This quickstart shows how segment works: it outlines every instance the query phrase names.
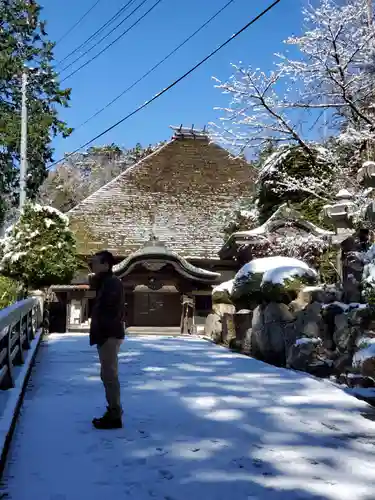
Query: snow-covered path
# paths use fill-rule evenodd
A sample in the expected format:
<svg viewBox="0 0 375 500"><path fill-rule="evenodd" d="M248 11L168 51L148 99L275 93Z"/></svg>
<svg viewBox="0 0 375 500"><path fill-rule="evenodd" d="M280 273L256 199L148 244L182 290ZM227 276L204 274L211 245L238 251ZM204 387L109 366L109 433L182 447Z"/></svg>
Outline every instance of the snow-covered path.
<svg viewBox="0 0 375 500"><path fill-rule="evenodd" d="M87 337L79 335L55 335L41 347L10 452L8 465L5 471L3 489L11 500L103 500L107 499L214 500L234 499L301 500L323 499L346 500L375 499L375 422L362 416L370 407L330 385L296 373L280 370L230 352L199 339L140 337L127 338L121 353L121 378L126 428L114 431L97 431L91 428L91 418L103 410L103 397L95 349L89 347Z"/></svg>

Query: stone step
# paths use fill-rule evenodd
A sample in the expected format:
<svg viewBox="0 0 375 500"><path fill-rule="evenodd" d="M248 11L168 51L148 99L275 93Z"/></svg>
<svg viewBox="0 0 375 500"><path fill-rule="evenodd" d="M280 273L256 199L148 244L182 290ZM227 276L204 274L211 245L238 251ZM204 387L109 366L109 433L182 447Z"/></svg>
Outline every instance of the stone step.
<svg viewBox="0 0 375 500"><path fill-rule="evenodd" d="M128 327L126 330L126 335L160 335L173 336L177 336L181 335L180 327Z"/></svg>

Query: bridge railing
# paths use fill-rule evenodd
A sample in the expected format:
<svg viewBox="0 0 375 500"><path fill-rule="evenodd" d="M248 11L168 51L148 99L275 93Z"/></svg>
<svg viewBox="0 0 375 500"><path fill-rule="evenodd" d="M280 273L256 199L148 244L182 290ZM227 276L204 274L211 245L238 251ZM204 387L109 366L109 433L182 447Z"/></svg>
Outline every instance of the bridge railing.
<svg viewBox="0 0 375 500"><path fill-rule="evenodd" d="M26 350L30 349L31 343L42 323L42 315L39 301L35 298L29 298L18 302L0 311L0 390L5 390L14 387L15 383L14 376L14 366L21 365L24 363L25 359L24 355Z"/></svg>

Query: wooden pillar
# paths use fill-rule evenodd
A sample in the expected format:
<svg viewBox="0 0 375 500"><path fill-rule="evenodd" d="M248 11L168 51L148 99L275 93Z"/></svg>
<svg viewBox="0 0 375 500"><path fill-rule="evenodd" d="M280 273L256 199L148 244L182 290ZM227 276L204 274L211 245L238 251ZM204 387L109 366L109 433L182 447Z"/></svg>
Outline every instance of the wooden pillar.
<svg viewBox="0 0 375 500"><path fill-rule="evenodd" d="M190 295L183 295L182 298L183 304L182 308L181 321L181 334L194 334L194 298Z"/></svg>

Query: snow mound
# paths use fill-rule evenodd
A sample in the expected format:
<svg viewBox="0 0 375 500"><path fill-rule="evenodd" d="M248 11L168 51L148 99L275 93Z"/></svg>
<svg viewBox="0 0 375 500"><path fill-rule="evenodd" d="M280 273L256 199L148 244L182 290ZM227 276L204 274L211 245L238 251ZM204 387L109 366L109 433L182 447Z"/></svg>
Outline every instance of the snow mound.
<svg viewBox="0 0 375 500"><path fill-rule="evenodd" d="M212 293L213 294L221 292L228 292L230 296L231 295L233 288L234 281L233 279L226 282L220 284L214 287L213 286Z"/></svg>
<svg viewBox="0 0 375 500"><path fill-rule="evenodd" d="M269 270L264 273L261 285L263 285L266 283L278 284L283 285L285 281L293 278L299 276L299 277L308 276L313 278L317 278L317 272L311 268L309 268L298 266L289 266L287 267L281 267Z"/></svg>
<svg viewBox="0 0 375 500"><path fill-rule="evenodd" d="M292 267L304 269L305 271L309 271L311 268L304 262L296 258L277 256L272 257L267 257L253 260L246 264L239 270L234 279L235 280L243 278L252 274L259 273L263 273L274 270L278 268L292 268Z"/></svg>
<svg viewBox="0 0 375 500"><path fill-rule="evenodd" d="M234 299L246 296L251 297L256 301L260 299L260 294L267 293L280 293L280 290L274 290L274 284L279 285L284 285L286 280L288 280L287 285L292 287L293 289L301 287L301 282L296 279L303 278L307 281L306 285L317 279L317 273L304 262L296 258L280 256L272 256L253 260L246 264L239 270L234 279L232 294ZM272 290L270 289L269 285L271 285Z"/></svg>

